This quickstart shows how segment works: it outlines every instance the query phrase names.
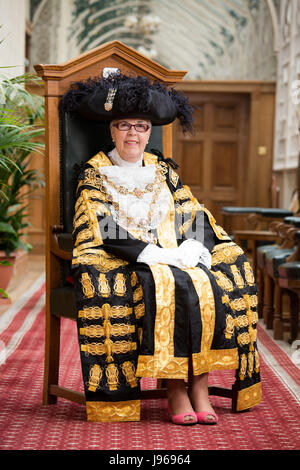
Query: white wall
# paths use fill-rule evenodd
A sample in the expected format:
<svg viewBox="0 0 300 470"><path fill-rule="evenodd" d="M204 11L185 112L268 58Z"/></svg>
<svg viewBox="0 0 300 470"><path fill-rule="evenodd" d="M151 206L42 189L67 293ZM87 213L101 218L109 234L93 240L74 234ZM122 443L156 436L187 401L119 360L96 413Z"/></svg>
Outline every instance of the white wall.
<svg viewBox="0 0 300 470"><path fill-rule="evenodd" d="M0 40L2 41L0 45L0 67L14 66L12 68L6 69L0 69L0 74L5 74L11 76L15 76L24 73L25 49L25 33L26 17L28 13L28 4L27 0L0 0L0 25L3 25L0 29Z"/></svg>
<svg viewBox="0 0 300 470"><path fill-rule="evenodd" d="M300 0L281 0L280 4L281 8L279 22L280 29L277 74L276 110L275 125L274 159L273 168L280 176L281 182L281 207L288 207L291 199L292 193L296 186L296 173L298 165L298 160L300 148L299 142L300 108L300 11ZM298 86L298 92L294 87Z"/></svg>

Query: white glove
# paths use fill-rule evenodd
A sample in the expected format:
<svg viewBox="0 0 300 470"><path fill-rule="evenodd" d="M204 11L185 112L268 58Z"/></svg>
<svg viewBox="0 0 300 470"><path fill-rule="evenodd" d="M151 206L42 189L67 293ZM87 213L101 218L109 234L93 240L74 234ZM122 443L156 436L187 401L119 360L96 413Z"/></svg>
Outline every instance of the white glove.
<svg viewBox="0 0 300 470"><path fill-rule="evenodd" d="M179 247L170 249L157 247L156 245L150 244L140 253L137 259L137 262L142 262L146 264L151 265L158 263L170 265L180 268L191 268L196 266L200 262L202 263L210 269L211 265L211 255L205 246L200 242L193 239L190 239L183 242Z"/></svg>
<svg viewBox="0 0 300 470"><path fill-rule="evenodd" d="M195 267L199 262L205 265L209 270L211 267L211 255L208 249L204 246L202 242L192 239L188 239L181 244L178 249L181 253L181 258L183 263L187 267Z"/></svg>

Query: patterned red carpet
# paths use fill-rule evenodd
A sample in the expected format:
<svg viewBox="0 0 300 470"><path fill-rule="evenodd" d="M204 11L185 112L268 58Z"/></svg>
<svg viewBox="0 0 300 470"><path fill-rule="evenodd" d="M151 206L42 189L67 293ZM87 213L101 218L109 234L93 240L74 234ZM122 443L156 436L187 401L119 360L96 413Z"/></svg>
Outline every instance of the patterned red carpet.
<svg viewBox="0 0 300 470"><path fill-rule="evenodd" d="M175 426L168 420L166 399L143 401L141 422L129 423L88 423L85 419L85 410L83 406L59 399L57 405L43 406L41 402L43 377L44 335L44 279L39 279L33 287L30 293L0 317L0 450L100 450L149 450L222 450L294 450L300 448L300 407L299 398L300 370L289 357L270 337L263 328L259 326L259 342L261 354L263 392L263 402L251 411L237 414L231 414L230 400L218 397L211 397L212 402L219 417L219 425L210 427L201 425L186 427ZM60 384L82 391L81 374L75 322L64 320L62 331L62 359ZM233 379L233 372L218 372L211 374L211 384L230 386Z"/></svg>

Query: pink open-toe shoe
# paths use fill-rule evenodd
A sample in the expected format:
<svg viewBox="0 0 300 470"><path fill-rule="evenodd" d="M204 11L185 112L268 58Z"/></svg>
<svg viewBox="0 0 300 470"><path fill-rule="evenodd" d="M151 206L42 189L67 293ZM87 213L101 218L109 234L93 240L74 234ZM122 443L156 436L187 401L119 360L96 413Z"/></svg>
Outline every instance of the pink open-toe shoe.
<svg viewBox="0 0 300 470"><path fill-rule="evenodd" d="M184 414L178 414L176 415L172 414L171 408L170 407L168 403L168 411L171 418L171 420L174 424L183 425L192 425L197 423L197 418L196 413L192 412L182 413ZM187 420L186 417L189 417L187 416L195 418L192 420Z"/></svg>
<svg viewBox="0 0 300 470"><path fill-rule="evenodd" d="M209 424L207 425L217 424L218 420L218 417L216 413L212 412L195 412L195 414L197 418L197 422L201 424ZM214 418L209 418L209 416L213 417Z"/></svg>

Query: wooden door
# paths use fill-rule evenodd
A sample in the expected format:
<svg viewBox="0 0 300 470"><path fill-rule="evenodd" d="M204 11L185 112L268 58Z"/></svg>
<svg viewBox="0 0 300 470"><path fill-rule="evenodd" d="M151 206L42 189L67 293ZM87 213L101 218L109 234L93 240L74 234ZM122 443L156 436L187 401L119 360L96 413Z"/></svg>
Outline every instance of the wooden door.
<svg viewBox="0 0 300 470"><path fill-rule="evenodd" d="M184 184L188 185L195 197L211 211L218 223L222 226L223 220L221 210L223 206L240 206L244 204L245 196L245 186L247 179L248 131L249 121L249 95L244 93L201 93L187 93L191 103L195 109L194 136L188 135L184 136L177 124L174 134L174 158L179 165L178 172Z"/></svg>

